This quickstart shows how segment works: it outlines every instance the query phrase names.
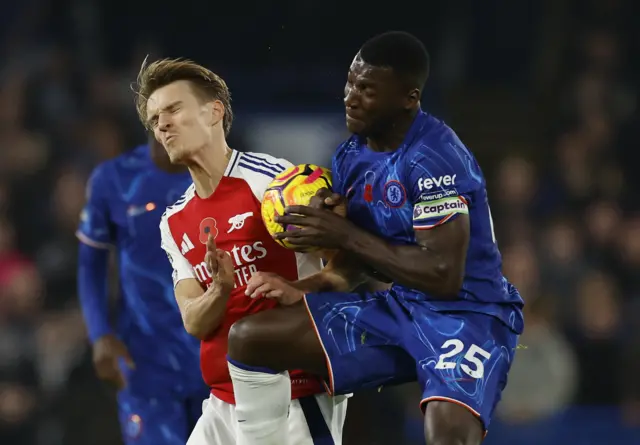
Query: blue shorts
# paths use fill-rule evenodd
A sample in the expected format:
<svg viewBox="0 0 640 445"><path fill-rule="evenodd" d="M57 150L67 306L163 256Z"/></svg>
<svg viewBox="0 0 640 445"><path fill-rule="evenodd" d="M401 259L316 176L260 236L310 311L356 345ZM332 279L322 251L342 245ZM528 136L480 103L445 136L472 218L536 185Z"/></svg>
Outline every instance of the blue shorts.
<svg viewBox="0 0 640 445"><path fill-rule="evenodd" d="M137 396L125 389L118 393L119 417L123 440L126 445L184 445L197 421L202 414L203 401L207 393L191 398L179 400L168 398L153 398Z"/></svg>
<svg viewBox="0 0 640 445"><path fill-rule="evenodd" d="M518 336L496 317L474 312L440 312L433 309L433 302L403 300L396 297L393 291L370 293L318 293L305 295L305 303L326 354L330 380L327 388L334 394L344 394L368 388L418 381L423 391L420 405L424 410L427 402L436 400L449 401L466 407L483 422L484 428L488 428L493 410L500 399L517 346Z"/></svg>

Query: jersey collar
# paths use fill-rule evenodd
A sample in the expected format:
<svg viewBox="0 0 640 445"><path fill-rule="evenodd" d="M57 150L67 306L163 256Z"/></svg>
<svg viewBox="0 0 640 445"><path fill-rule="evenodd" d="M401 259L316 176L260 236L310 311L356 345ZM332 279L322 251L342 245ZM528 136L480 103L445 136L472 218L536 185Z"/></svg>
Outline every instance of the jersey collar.
<svg viewBox="0 0 640 445"><path fill-rule="evenodd" d="M406 135L401 148L405 148L413 143L416 137L419 135L427 120L428 115L423 110L419 110L409 130Z"/></svg>
<svg viewBox="0 0 640 445"><path fill-rule="evenodd" d="M230 176L234 170L238 161L240 157L240 152L236 151L238 150L231 149L231 155L223 176Z"/></svg>

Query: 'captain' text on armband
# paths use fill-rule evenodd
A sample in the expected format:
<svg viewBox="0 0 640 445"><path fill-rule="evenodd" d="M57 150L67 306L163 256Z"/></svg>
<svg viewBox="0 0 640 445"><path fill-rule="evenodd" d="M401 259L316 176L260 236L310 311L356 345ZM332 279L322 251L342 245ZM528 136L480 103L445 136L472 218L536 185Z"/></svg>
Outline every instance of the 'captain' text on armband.
<svg viewBox="0 0 640 445"><path fill-rule="evenodd" d="M425 220L430 220L431 218L442 217L458 213L468 214L468 206L466 201L463 197L457 196L449 197L427 202L420 202L414 205L413 220L415 222Z"/></svg>

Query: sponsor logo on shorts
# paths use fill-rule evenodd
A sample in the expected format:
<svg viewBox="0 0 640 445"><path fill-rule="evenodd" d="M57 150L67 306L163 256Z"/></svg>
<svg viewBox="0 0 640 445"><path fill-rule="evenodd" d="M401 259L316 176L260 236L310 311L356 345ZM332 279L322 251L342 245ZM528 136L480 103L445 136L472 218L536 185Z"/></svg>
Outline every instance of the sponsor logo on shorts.
<svg viewBox="0 0 640 445"><path fill-rule="evenodd" d="M460 197L456 196L429 202L423 202L417 203L414 207L414 221L426 220L437 217L442 217L457 213L468 213L468 206Z"/></svg>

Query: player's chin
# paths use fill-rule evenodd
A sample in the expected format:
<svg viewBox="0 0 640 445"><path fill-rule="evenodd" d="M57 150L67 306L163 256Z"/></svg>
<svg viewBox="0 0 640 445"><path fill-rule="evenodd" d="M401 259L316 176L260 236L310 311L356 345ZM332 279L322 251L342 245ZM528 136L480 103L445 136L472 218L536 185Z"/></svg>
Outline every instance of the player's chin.
<svg viewBox="0 0 640 445"><path fill-rule="evenodd" d="M349 132L355 134L363 136L366 134L366 125L362 120L352 118L348 116L346 118L346 125Z"/></svg>
<svg viewBox="0 0 640 445"><path fill-rule="evenodd" d="M172 148L167 151L170 161L173 164L182 164L186 161L187 157L187 153L186 151L179 148Z"/></svg>

